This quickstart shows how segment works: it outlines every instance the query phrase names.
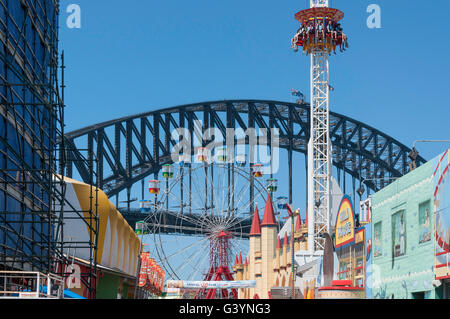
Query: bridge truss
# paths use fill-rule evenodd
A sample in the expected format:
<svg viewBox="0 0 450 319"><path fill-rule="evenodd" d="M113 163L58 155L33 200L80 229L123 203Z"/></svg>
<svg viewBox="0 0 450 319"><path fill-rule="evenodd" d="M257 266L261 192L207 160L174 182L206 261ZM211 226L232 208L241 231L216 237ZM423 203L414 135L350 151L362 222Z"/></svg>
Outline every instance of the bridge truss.
<svg viewBox="0 0 450 319"><path fill-rule="evenodd" d="M67 152L65 156L67 164L64 174L70 178L75 174L85 182L89 181L88 167L83 162L77 148L85 148L94 153L98 162L99 186L110 197L116 196L116 203L118 207L120 192L126 192L129 210L131 199L131 188L138 183L142 183L142 198L144 198L144 179L152 174L157 178L163 165L172 163L171 153L177 142L172 134L175 129L186 128L191 135L192 155L195 155L194 138L201 139L207 129L218 128L223 136L227 136L227 128L246 130L250 128L279 129L279 147L288 151L287 166L288 172L289 202L293 201L293 152L307 154L307 147L310 136L310 105L306 103L300 104L276 101L256 100L226 100L219 101L190 104L138 114L94 125L65 134ZM329 119L330 128L329 132L332 145L332 163L338 171L338 182L345 181L345 175L351 175L354 191L356 183L364 184L368 189L375 192L391 183L395 178L403 176L409 171L408 158L411 149L388 135L368 125L343 115L330 112ZM418 157L416 161L417 167L426 162L424 158ZM252 167L255 163L251 153L248 165ZM249 213L253 212L255 207L249 207ZM249 143L247 136L245 143Z"/></svg>

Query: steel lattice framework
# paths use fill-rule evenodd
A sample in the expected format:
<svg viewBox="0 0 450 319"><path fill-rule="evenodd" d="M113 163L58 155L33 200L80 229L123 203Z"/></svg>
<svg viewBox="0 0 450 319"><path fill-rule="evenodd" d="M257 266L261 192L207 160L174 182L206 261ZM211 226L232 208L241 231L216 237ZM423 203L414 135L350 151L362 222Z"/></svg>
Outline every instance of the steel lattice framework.
<svg viewBox="0 0 450 319"><path fill-rule="evenodd" d="M131 187L151 174L157 175L164 164L171 163L171 148L177 143L172 136L172 131L178 128L187 127L192 136L202 137L202 131L211 127L217 127L226 137L226 128L241 128L245 131L249 128L279 128L280 148L288 150L289 188L289 200L292 201L292 152L307 154L307 147L310 136L310 105L306 103L299 104L276 101L256 100L226 100L220 101L199 103L174 107L130 116L94 125L66 134L67 151L66 155L67 165L66 175L71 178L76 170L83 182L89 182L88 168L83 162L77 148L86 148L94 153L99 163L99 187L111 197L127 190L129 200ZM330 139L333 146L332 163L339 171L351 175L353 179L362 182L372 191L376 191L391 183L394 177L401 177L409 171L408 158L409 148L386 134L366 124L336 113L330 112ZM426 162L424 158L418 157L416 161L418 166ZM199 127L194 122L203 116L203 125Z"/></svg>
<svg viewBox="0 0 450 319"><path fill-rule="evenodd" d="M328 232L330 225L330 191L331 169L331 147L329 131L329 69L328 52L323 49L314 49L311 56L311 92L312 100L311 129L312 135L309 153L310 157L309 167L312 169L308 172L308 180L310 184L308 187L309 195L308 202L310 211L314 210L314 214L310 214L311 218L314 218L314 223L309 223L310 233L316 239L318 235L324 232ZM315 243L312 240L308 242L310 251L314 250L314 244L321 246L321 240Z"/></svg>
<svg viewBox="0 0 450 319"><path fill-rule="evenodd" d="M312 212L309 216L308 231L309 237L315 240L308 240L308 250L311 252L324 249L324 243L320 234L330 232L330 224L331 212L330 204L331 160L331 147L329 131L329 92L330 88L329 83L329 54L326 48L317 46L311 51L311 72L310 76L311 100L311 138L308 153L309 162L308 179L308 210ZM328 7L328 0L310 0L310 8L323 7Z"/></svg>
<svg viewBox="0 0 450 319"><path fill-rule="evenodd" d="M61 149L66 147L60 140L64 133L64 55L58 51L59 0L0 0L0 182L0 270L15 271L34 271L61 276L65 279L72 275L70 268L72 262L68 256L68 252L81 248L89 249L90 258L87 270L80 273L81 280L88 290L89 297L95 297L97 268L96 263L96 245L97 227L93 227L93 223L96 219L96 210L91 203L89 212L81 212L65 199L66 181L56 173L64 168L64 158ZM92 235L83 242L68 241L64 236L65 220L68 214L72 214L71 219L76 219L89 225ZM93 164L94 158L86 159L85 150L77 148L78 160L82 160L86 169L84 177L90 185L95 186Z"/></svg>

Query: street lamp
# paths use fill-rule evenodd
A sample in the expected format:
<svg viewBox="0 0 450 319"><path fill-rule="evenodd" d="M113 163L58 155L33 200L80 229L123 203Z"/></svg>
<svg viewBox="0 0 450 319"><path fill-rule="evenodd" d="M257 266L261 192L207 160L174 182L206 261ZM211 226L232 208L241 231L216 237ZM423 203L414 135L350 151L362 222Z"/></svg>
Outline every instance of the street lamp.
<svg viewBox="0 0 450 319"><path fill-rule="evenodd" d="M413 164L409 163L410 169L411 171L417 168L416 162L415 162L419 154L415 147L417 143L450 143L450 140L415 140L413 144L413 148L411 152L408 155L412 163Z"/></svg>
<svg viewBox="0 0 450 319"><path fill-rule="evenodd" d="M357 191L358 194L361 198L365 192L365 188L361 185L359 189Z"/></svg>
<svg viewBox="0 0 450 319"><path fill-rule="evenodd" d="M410 171L411 171L417 168L416 162L417 156L418 158L419 153L414 146L412 150L408 155L408 157L411 161L411 163L409 163Z"/></svg>
<svg viewBox="0 0 450 319"><path fill-rule="evenodd" d="M429 142L438 143L450 143L450 140L418 140L414 141L413 145L413 149L415 149L416 144L419 143L431 143Z"/></svg>
<svg viewBox="0 0 450 319"><path fill-rule="evenodd" d="M361 186L360 187L357 191L358 194L361 198L365 192L365 189L363 185L366 181L370 181L385 180L396 180L400 177L378 177L380 178L364 179L360 182Z"/></svg>

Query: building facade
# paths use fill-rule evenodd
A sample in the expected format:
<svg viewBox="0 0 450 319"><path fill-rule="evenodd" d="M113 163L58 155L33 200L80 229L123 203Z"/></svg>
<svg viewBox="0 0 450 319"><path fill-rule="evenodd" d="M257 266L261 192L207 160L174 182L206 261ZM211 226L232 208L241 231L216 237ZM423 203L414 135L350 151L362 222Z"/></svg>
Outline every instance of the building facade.
<svg viewBox="0 0 450 319"><path fill-rule="evenodd" d="M60 115L61 104L59 100L58 87L56 74L58 69L58 0L5 0L0 2L0 76L2 84L0 90L0 269L35 270L50 274L57 248L55 241L56 219L51 207L55 204L54 176L56 168L56 149L58 132L61 128Z"/></svg>
<svg viewBox="0 0 450 319"><path fill-rule="evenodd" d="M233 268L235 280L256 280L256 288L239 289L239 299L267 299L271 298L271 292L272 288L287 288L292 286L292 243L286 232L282 239L279 235L278 228L273 209L273 205L270 194L267 200L263 218L261 223L257 207L255 210L250 234L249 245L249 253L244 262L242 256L236 257L235 264ZM307 232L307 226L301 223L300 215L297 215L294 236L294 251L305 250L307 247L307 240L305 235ZM307 291L308 287L313 289L315 282L307 282L301 291Z"/></svg>
<svg viewBox="0 0 450 319"><path fill-rule="evenodd" d="M93 298L89 291L90 285L96 288L95 299L121 299L134 298L135 294L142 295L142 291L137 291L136 287L140 267L139 262L142 251L141 241L135 232L108 198L103 191L81 182L65 177L65 200L64 213L65 221L64 236L69 248L64 251L71 263L61 272L66 273L73 273L65 280L66 287L75 293L86 298ZM93 203L97 208L96 213L98 221L92 219L88 213ZM84 219L76 218L77 212L83 212ZM89 248L92 244L96 245L96 249Z"/></svg>
<svg viewBox="0 0 450 319"><path fill-rule="evenodd" d="M372 276L373 284L372 289L373 299L439 299L448 297L448 289L449 267L448 261L449 249L449 219L448 206L444 206L450 199L450 193L448 185L448 169L450 162L449 151L412 171L372 196L372 245L373 255Z"/></svg>

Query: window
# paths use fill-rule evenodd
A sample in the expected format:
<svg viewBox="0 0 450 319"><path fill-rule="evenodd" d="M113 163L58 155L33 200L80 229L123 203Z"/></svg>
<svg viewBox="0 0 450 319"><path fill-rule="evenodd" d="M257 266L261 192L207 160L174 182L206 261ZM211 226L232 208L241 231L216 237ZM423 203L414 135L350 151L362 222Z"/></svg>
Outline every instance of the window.
<svg viewBox="0 0 450 319"><path fill-rule="evenodd" d="M373 247L374 255L372 256L377 257L382 256L382 235L381 230L382 232L382 226L381 222L379 222L374 225L374 235L375 233L374 242L374 249Z"/></svg>
<svg viewBox="0 0 450 319"><path fill-rule="evenodd" d="M349 279L351 270L350 267L350 262L348 261L341 261L339 264L339 269L338 276L339 280L345 280Z"/></svg>
<svg viewBox="0 0 450 319"><path fill-rule="evenodd" d="M393 253L394 257L404 256L406 252L406 224L405 211L403 210L392 215L392 241Z"/></svg>
<svg viewBox="0 0 450 319"><path fill-rule="evenodd" d="M431 227L430 200L419 205L419 243L423 243L428 242L431 240Z"/></svg>

